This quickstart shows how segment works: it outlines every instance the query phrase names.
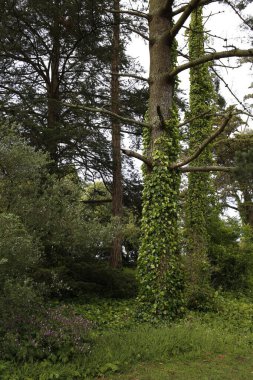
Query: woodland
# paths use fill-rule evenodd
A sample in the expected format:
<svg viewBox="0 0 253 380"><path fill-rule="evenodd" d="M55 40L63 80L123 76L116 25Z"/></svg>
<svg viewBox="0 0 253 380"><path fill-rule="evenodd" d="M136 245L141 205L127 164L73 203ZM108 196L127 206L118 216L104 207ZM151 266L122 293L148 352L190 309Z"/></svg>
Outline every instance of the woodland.
<svg viewBox="0 0 253 380"><path fill-rule="evenodd" d="M253 63L251 0L131 0L0 0L0 332L0 380L137 379L141 380L188 379L250 379L253 375L253 167L252 86L249 80L244 99L239 99L224 73L250 67ZM229 10L240 20L240 32L244 38L233 41L208 27L208 21ZM129 54L129 47L136 37L144 40L149 54L149 75L145 72L140 62ZM225 99L224 87L234 100ZM188 72L187 84L179 75ZM223 48L218 50L217 39Z"/></svg>

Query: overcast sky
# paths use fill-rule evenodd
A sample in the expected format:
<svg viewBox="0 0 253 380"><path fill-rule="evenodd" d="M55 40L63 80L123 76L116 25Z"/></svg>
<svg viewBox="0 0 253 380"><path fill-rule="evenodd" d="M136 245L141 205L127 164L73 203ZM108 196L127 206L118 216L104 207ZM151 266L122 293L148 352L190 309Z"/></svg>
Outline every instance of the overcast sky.
<svg viewBox="0 0 253 380"><path fill-rule="evenodd" d="M252 47L250 39L249 30L240 28L242 22L232 9L228 6L217 5L216 2L205 7L204 13L206 17L206 23L205 28L214 35L228 39L227 40L227 45L235 46L239 48L244 49ZM217 70L229 85L229 87L242 103L244 96L250 92L249 87L253 81L251 64L243 64L240 68L232 69L225 69L217 66ZM141 37L135 37L129 47L129 53L138 59L145 69L148 76L149 60L148 44L144 43ZM209 42L209 46L218 50L225 50L225 43L223 39L212 37ZM237 103L236 99L231 94L221 82L221 91L226 100L228 105ZM186 71L180 74L181 86L187 89L189 81L189 71ZM234 66L238 66L238 60L234 58L230 58L229 60L221 60L225 64L229 62L229 65ZM243 14L253 14L253 5L250 5ZM184 42L182 34L179 38L179 44ZM217 14L218 11L222 13Z"/></svg>

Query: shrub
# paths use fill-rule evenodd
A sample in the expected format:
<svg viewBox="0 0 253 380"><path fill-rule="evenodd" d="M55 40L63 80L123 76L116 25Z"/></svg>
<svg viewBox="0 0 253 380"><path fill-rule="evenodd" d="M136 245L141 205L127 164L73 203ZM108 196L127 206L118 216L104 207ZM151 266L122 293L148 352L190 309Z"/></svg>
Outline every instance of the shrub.
<svg viewBox="0 0 253 380"><path fill-rule="evenodd" d="M1 238L0 243L0 266L1 274L0 287L4 285L5 280L9 278L19 278L23 276L26 277L31 268L39 261L39 249L35 242L17 216L9 213L2 213L0 216L0 234Z"/></svg>
<svg viewBox="0 0 253 380"><path fill-rule="evenodd" d="M58 307L45 308L42 305L40 309L34 310L31 314L26 313L25 318L19 314L11 316L9 323L6 320L0 335L0 353L2 358L6 360L27 361L33 361L39 359L47 359L53 362L61 361L62 362L67 362L75 356L80 354L82 355L88 353L90 349L88 334L91 324L88 320L77 314L68 306L63 305Z"/></svg>
<svg viewBox="0 0 253 380"><path fill-rule="evenodd" d="M100 263L89 263L80 261L78 262L73 262L67 266L69 267L62 270L61 277L64 283L67 283L70 287L74 296L83 296L96 295L106 297L125 299L135 297L137 293L137 282L134 274L132 273L121 270L112 269Z"/></svg>

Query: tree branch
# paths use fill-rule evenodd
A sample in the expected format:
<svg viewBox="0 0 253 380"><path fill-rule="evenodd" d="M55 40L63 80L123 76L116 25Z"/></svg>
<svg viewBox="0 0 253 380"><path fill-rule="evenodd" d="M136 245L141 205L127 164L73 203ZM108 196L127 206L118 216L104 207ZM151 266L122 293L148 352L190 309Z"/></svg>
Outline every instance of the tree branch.
<svg viewBox="0 0 253 380"><path fill-rule="evenodd" d="M176 163L171 166L173 168L179 168L184 166L196 159L202 152L216 137L222 133L229 122L233 115L231 111L228 116L225 119L223 123L220 128L219 128L201 144L195 152L191 156L187 158L183 161L179 163Z"/></svg>
<svg viewBox="0 0 253 380"><path fill-rule="evenodd" d="M100 205L104 203L108 203L112 202L112 199L102 199L94 200L96 199L91 199L89 200L81 200L82 203L89 204L95 204Z"/></svg>
<svg viewBox="0 0 253 380"><path fill-rule="evenodd" d="M181 65L177 67L169 73L166 76L168 80L172 79L175 76L181 72L192 67L208 62L223 58L236 57L249 57L253 56L253 49L242 50L238 49L232 49L234 50L216 52L208 54L205 55L199 58Z"/></svg>
<svg viewBox="0 0 253 380"><path fill-rule="evenodd" d="M211 113L210 114L211 110L207 110L209 111L206 111L198 115L191 118L185 120L181 123L178 125L178 129L179 128L197 119L199 119L203 117L204 116L214 116L216 115Z"/></svg>
<svg viewBox="0 0 253 380"><path fill-rule="evenodd" d="M179 14L185 11L188 5L185 5L179 8L174 11L173 11L172 15L174 16ZM211 3L219 1L220 0L201 0L198 5L198 6L202 6L207 5Z"/></svg>
<svg viewBox="0 0 253 380"><path fill-rule="evenodd" d="M138 31L137 30L130 27L126 27L126 29L138 35L147 41L150 42L150 39L144 34Z"/></svg>
<svg viewBox="0 0 253 380"><path fill-rule="evenodd" d="M121 149L122 153L128 156L128 157L132 157L137 159L145 163L147 166L152 167L152 161L146 157L145 157L142 155L138 153L131 150L123 149Z"/></svg>
<svg viewBox="0 0 253 380"><path fill-rule="evenodd" d="M178 20L172 28L168 33L168 39L170 42L174 39L185 22L195 8L197 8L201 0L191 0L187 6L185 8L182 14Z"/></svg>
<svg viewBox="0 0 253 380"><path fill-rule="evenodd" d="M191 172L209 172L214 171L231 172L235 170L235 167L231 167L215 166L209 166L205 167L185 167L183 168L181 167L176 170L180 170L179 171L184 173Z"/></svg>
<svg viewBox="0 0 253 380"><path fill-rule="evenodd" d="M149 15L143 12L138 11L134 10L119 10L111 9L113 10L106 9L106 12L110 13L114 13L125 14L131 15L144 18L147 19L149 19Z"/></svg>
<svg viewBox="0 0 253 380"><path fill-rule="evenodd" d="M122 77L126 77L133 78L139 80L144 81L149 83L149 79L144 77L133 74L129 74L125 73L127 74L115 73L114 72L110 74L115 75Z"/></svg>
<svg viewBox="0 0 253 380"><path fill-rule="evenodd" d="M114 117L123 122L127 124L134 125L136 125L147 128L150 128L150 125L139 121L122 116L114 113L108 110L103 108L99 108L81 105L76 105L68 103L60 102L62 105L70 108L77 109L90 112L103 114L109 116Z"/></svg>

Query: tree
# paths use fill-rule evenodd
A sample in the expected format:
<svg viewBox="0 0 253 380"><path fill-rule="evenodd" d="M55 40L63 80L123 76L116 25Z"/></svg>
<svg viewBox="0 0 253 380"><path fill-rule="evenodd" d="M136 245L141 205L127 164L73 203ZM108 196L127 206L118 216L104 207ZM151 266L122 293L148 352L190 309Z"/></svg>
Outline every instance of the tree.
<svg viewBox="0 0 253 380"><path fill-rule="evenodd" d="M110 58L108 52L110 29L101 7L101 1L67 1L63 0L51 1L24 1L16 0L11 2L2 0L0 4L2 11L0 19L1 36L0 40L1 64L2 69L0 78L1 98L1 107L3 114L8 120L18 122L22 135L28 139L33 146L49 153L52 160L52 171L60 171L61 166L81 162L82 167L86 169L86 174L92 176L93 171L103 171L105 175L110 173L110 157L109 142L103 130L98 129L102 121L88 114L84 115L80 110L67 107L62 103L75 101L75 104L90 103L96 104L105 98L107 90L106 83L101 82L101 71L109 70Z"/></svg>
<svg viewBox="0 0 253 380"><path fill-rule="evenodd" d="M121 134L120 136L121 129L119 120L116 118L112 118L112 155L113 163L112 196L112 215L118 219L119 224L121 221L123 210L123 193L122 170L121 147ZM118 114L120 113L120 89L119 78L121 58L120 37L120 13L118 13L120 9L120 0L114 0L113 3L115 12L113 15L113 26L112 59L112 64L111 99L112 106L111 107L112 112ZM118 268L122 266L122 237L120 233L114 237L111 253L109 260L111 267Z"/></svg>
<svg viewBox="0 0 253 380"><path fill-rule="evenodd" d="M146 17L149 21L150 67L150 91L148 115L146 123L143 123L144 133L144 155L129 151L124 151L128 155L142 160L146 166L144 181L142 231L142 244L139 256L139 275L140 283L139 298L141 314L150 319L152 315L157 318L165 317L174 318L182 313L184 303L183 298L183 282L178 243L177 213L179 193L180 172L193 172L228 171L232 168L208 166L185 166L194 161L203 151L226 127L233 115L232 109L225 115L221 126L205 139L188 158L178 161L179 151L179 123L174 102L174 97L177 74L187 69L219 59L238 56L253 56L253 49L245 50L235 49L211 53L202 54L197 58L180 65L176 65L176 37L186 21L194 10L200 5L204 5L210 1L191 0L185 5L176 9L172 7L175 1L155 0L149 0L149 15L140 14L140 17ZM173 17L179 15L178 21L173 22Z"/></svg>
<svg viewBox="0 0 253 380"><path fill-rule="evenodd" d="M187 293L188 291L189 302L194 302L194 298L201 294L205 294L209 285L210 269L208 263L208 252L209 240L207 224L212 210L214 195L212 191L212 181L209 172L204 173L189 173L188 178L188 190L186 204L186 223L187 245L187 272L189 276ZM215 94L211 76L209 69L209 62L202 65L190 68L190 108L189 112L192 119L189 124L189 151L191 155L198 145L212 133L214 119L212 115L215 111ZM189 57L190 61L196 59L201 55L205 55L204 43L205 37L203 25L202 7L199 7L192 12L189 30ZM193 166L211 165L213 160L211 148L210 144L198 158L193 162ZM203 113L203 117L197 117Z"/></svg>

